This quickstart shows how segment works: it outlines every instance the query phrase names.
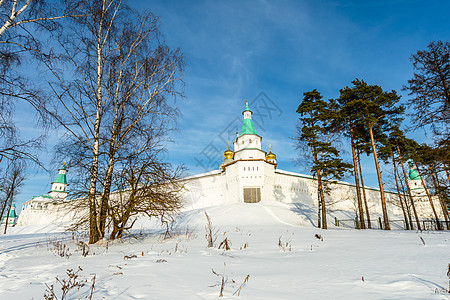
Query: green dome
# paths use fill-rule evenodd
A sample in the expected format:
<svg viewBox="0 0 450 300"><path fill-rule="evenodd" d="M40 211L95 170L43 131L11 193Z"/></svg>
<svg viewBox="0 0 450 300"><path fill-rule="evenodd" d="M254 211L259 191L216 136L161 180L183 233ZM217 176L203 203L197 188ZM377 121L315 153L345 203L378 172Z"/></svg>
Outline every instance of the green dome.
<svg viewBox="0 0 450 300"><path fill-rule="evenodd" d="M421 179L419 173L416 169L410 169L408 177L408 180L419 180Z"/></svg>

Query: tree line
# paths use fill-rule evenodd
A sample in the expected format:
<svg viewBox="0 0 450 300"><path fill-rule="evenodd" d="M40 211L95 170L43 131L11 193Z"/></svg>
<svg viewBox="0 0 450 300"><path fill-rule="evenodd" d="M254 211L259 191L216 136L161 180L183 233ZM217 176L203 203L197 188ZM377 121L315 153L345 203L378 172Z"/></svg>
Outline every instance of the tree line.
<svg viewBox="0 0 450 300"><path fill-rule="evenodd" d="M304 93L297 110L299 115L297 145L302 152L308 154L311 165L310 171L317 179L318 209L318 223L321 228L327 229L326 210L326 184L342 178L346 172L352 172L355 182L357 210L357 227L362 229L371 228L371 219L368 206L360 158L362 154L372 155L377 174L383 219L383 228L389 230L390 226L385 194L385 184L380 167L382 162L393 176L398 198L398 203L402 210L406 228L422 230L414 198L408 182L407 162L418 171L425 194L439 230L443 223L450 230L448 207L450 203L449 187L450 139L449 123L450 111L450 43L440 41L430 42L426 50L422 50L411 56L414 72L413 77L402 88L411 98L406 102L400 102L401 98L396 91L386 91L377 85L371 85L360 79L356 79L339 91L339 98L324 100L322 95L316 89ZM406 137L406 129L412 131L420 129L431 131L433 135L432 146ZM345 143L350 146L352 161L347 163L342 159L340 146ZM439 222L438 210L441 210L445 222ZM411 121L411 125L402 123L407 115ZM433 197L437 197L439 206L434 205ZM406 105L411 108L411 112L406 113Z"/></svg>

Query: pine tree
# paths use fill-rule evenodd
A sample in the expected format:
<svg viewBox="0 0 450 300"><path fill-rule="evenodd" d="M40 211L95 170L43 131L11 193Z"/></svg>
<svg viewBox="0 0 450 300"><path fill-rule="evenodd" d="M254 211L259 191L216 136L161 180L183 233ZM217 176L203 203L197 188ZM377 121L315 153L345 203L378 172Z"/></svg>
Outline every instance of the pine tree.
<svg viewBox="0 0 450 300"><path fill-rule="evenodd" d="M449 138L450 130L449 126L450 122L450 43L441 41L432 41L428 46L426 50L420 50L410 58L414 68L415 72L412 79L408 80L408 84L403 87L412 97L408 102L414 109L413 120L417 127L431 126L436 134L449 143Z"/></svg>
<svg viewBox="0 0 450 300"><path fill-rule="evenodd" d="M296 112L300 115L298 129L299 136L297 138L299 145L306 145L311 153L312 166L311 171L317 179L318 185L318 191L319 205L321 208L321 227L327 230L325 192L324 184L327 179L341 179L350 165L342 161L339 157L339 151L333 145L330 133L333 121L337 118L337 113L333 103L322 100L322 95L315 89L305 93L302 101L298 107Z"/></svg>
<svg viewBox="0 0 450 300"><path fill-rule="evenodd" d="M381 202L385 229L390 230L383 184L377 153L377 142L375 138L376 134L374 131L386 132L391 127L399 123L401 119L401 115L404 111L404 107L396 105L400 98L395 91L388 92L376 85L369 85L362 80L357 79L352 82L353 86L340 90L340 97L337 99L345 118L350 123L349 130L351 131L356 124L363 125L369 134L379 185ZM361 209L360 214L362 215Z"/></svg>

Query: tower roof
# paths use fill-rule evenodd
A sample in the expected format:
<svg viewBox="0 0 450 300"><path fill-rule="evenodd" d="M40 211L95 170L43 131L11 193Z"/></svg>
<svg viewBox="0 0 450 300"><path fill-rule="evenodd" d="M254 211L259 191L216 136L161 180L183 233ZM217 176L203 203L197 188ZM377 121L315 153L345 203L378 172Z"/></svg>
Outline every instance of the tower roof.
<svg viewBox="0 0 450 300"><path fill-rule="evenodd" d="M56 183L60 183L67 184L66 175L67 174L58 174L58 175L55 181L53 182Z"/></svg>
<svg viewBox="0 0 450 300"><path fill-rule="evenodd" d="M415 169L410 169L408 176L408 180L420 180L420 176L418 171Z"/></svg>
<svg viewBox="0 0 450 300"><path fill-rule="evenodd" d="M411 159L409 162L409 166L410 168L408 176L408 180L419 180L421 179L420 175L418 171L415 167L415 165L413 161Z"/></svg>
<svg viewBox="0 0 450 300"><path fill-rule="evenodd" d="M15 211L15 205L13 202L11 209L10 209L8 217L9 219L16 218L18 217Z"/></svg>
<svg viewBox="0 0 450 300"><path fill-rule="evenodd" d="M243 124L242 127L240 134L241 136L247 134L257 135L257 132L255 128L252 120L251 117L249 118L244 118ZM250 111L248 112L252 113L250 109L249 108L247 100L246 102L246 106L244 111L242 112Z"/></svg>
<svg viewBox="0 0 450 300"><path fill-rule="evenodd" d="M65 162L62 167L58 170L60 171L56 179L53 183L58 183L67 184L67 181L65 172L60 172L62 171L66 171Z"/></svg>
<svg viewBox="0 0 450 300"><path fill-rule="evenodd" d="M244 119L244 120L241 131L240 135L249 134L257 135L257 132L252 121L252 119Z"/></svg>

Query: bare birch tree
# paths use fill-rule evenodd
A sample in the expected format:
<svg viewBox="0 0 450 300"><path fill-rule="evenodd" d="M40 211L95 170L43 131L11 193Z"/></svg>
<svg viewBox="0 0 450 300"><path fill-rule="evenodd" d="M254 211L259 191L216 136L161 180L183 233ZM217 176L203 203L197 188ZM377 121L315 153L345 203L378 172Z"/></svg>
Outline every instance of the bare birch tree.
<svg viewBox="0 0 450 300"><path fill-rule="evenodd" d="M134 149L130 142L145 136L145 133L155 129L162 123L168 124L176 119L176 110L170 100L172 96L181 95L178 91L183 69L183 58L179 50L170 50L160 39L159 20L150 13L140 15L132 10L119 0L81 0L76 13L89 16L75 19L59 41L62 59L66 62L65 69L49 60L47 66L57 80L50 86L57 100L54 106L46 110L66 132L66 138L59 148L58 153L68 156L72 168L79 169L78 174L87 173L79 187L84 192L89 208L89 218L90 243L94 243L105 236L106 223L113 172L117 161L140 153L150 148ZM73 79L67 79L66 74L70 71L74 72ZM120 156L121 151L126 148L127 155ZM155 145L147 142L147 148ZM165 126L166 132L170 126Z"/></svg>
<svg viewBox="0 0 450 300"><path fill-rule="evenodd" d="M15 161L11 162L3 175L3 177L0 182L0 220L6 211L7 216L4 233L6 233L8 221L8 213L11 208L12 204L20 189L23 185L23 181L25 180L24 169L24 165L22 161L18 160L13 160Z"/></svg>

